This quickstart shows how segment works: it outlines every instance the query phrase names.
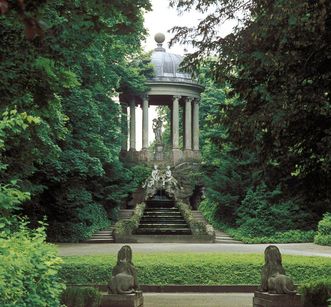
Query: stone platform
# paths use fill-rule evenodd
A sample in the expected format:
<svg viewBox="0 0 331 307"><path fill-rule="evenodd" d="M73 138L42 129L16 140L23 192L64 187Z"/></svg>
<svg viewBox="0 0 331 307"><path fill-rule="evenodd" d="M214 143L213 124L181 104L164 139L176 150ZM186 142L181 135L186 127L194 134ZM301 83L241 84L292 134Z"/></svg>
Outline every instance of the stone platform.
<svg viewBox="0 0 331 307"><path fill-rule="evenodd" d="M265 292L260 292L256 291L254 292L253 303L253 307L302 307L301 296L298 294L291 295L287 294L272 294Z"/></svg>
<svg viewBox="0 0 331 307"><path fill-rule="evenodd" d="M137 291L136 293L132 294L111 294L103 295L102 300L100 307L143 307L144 305L143 299L143 295L141 291Z"/></svg>

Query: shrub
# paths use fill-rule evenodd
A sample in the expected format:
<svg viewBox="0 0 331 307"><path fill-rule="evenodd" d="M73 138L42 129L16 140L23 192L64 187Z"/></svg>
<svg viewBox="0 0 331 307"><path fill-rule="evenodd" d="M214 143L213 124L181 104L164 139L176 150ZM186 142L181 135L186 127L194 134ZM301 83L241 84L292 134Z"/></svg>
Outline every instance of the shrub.
<svg viewBox="0 0 331 307"><path fill-rule="evenodd" d="M218 229L226 232L234 238L234 239L242 241L244 243L249 243L253 244L262 243L292 243L309 242L313 242L315 233L315 231L291 230L281 232L275 231L275 233L271 235L267 236L257 236L249 234L244 229L240 228L235 229L228 226L223 223L219 220L217 218L218 207L216 203L212 203L207 199L202 201L199 207L199 209L203 214L207 221L212 224L215 229Z"/></svg>
<svg viewBox="0 0 331 307"><path fill-rule="evenodd" d="M132 234L139 226L140 221L143 215L145 208L145 203L139 203L141 204L137 204L133 214L130 219L126 220L121 220L117 222L114 226L113 234L115 238L115 241L120 241L122 237L126 237L132 235Z"/></svg>
<svg viewBox="0 0 331 307"><path fill-rule="evenodd" d="M264 263L263 254L234 254L226 253L222 254L214 253L157 253L143 254L135 253L133 258L140 284L153 284L157 285L178 284L207 284L211 285L230 284L259 284L261 269ZM64 257L64 263L61 272L62 278L69 284L108 284L111 277L112 268L116 263L116 255L106 256L84 256ZM308 257L283 255L283 263L287 274L292 277L295 283L299 284L327 277L331 275L331 259L326 257Z"/></svg>
<svg viewBox="0 0 331 307"><path fill-rule="evenodd" d="M325 245L330 245L331 247L331 213L326 213L323 217L323 218L318 224L318 232L314 239L314 241L316 244Z"/></svg>
<svg viewBox="0 0 331 307"><path fill-rule="evenodd" d="M303 298L303 303L304 307L312 307L316 306L323 307L327 307L331 297L331 279L327 279L329 280L321 280L310 282L299 287L299 292L302 294Z"/></svg>
<svg viewBox="0 0 331 307"><path fill-rule="evenodd" d="M62 294L61 299L61 303L68 307L96 307L100 306L102 295L100 291L95 288L91 287L68 287Z"/></svg>
<svg viewBox="0 0 331 307"><path fill-rule="evenodd" d="M79 208L77 208L74 210L77 222L74 223L70 221L64 222L52 221L49 226L47 232L49 241L54 242L76 242L83 241L87 239L93 235L97 231L103 229L109 226L110 222L107 216L107 213L104 208L100 205L92 203Z"/></svg>
<svg viewBox="0 0 331 307"><path fill-rule="evenodd" d="M26 223L22 223L19 230L9 236L4 237L0 237L0 306L12 306L59 306L60 295L65 287L59 277L58 272L62 263L62 259L58 257L54 246L45 242L46 235L44 227L40 227L34 231L30 230L26 227Z"/></svg>

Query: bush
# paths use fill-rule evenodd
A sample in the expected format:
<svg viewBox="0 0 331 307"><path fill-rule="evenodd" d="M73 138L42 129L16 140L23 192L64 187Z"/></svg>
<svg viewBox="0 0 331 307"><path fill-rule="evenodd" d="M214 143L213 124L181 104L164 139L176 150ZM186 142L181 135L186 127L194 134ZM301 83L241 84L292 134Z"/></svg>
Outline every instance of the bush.
<svg viewBox="0 0 331 307"><path fill-rule="evenodd" d="M61 299L61 303L68 307L96 307L100 306L102 295L100 291L95 288L91 287L68 287L62 294Z"/></svg>
<svg viewBox="0 0 331 307"><path fill-rule="evenodd" d="M214 228L224 231L233 237L234 239L242 241L244 243L249 243L253 244L262 243L292 243L313 242L315 234L315 231L291 230L280 232L276 232L272 235L266 236L260 236L248 235L245 229L239 228L236 229L232 228L218 220L217 217L218 208L217 204L209 202L206 198L206 200L202 201L199 207L200 212L201 211L208 222L213 225Z"/></svg>
<svg viewBox="0 0 331 307"><path fill-rule="evenodd" d="M74 213L78 222L74 223L69 221L65 222L51 221L47 231L49 241L54 242L76 242L83 241L89 238L97 231L105 228L109 226L110 222L107 216L107 213L104 208L100 205L92 203L79 208L75 208Z"/></svg>
<svg viewBox="0 0 331 307"><path fill-rule="evenodd" d="M59 306L59 302L61 293L65 287L59 277L58 272L62 263L62 259L57 256L56 248L52 245L44 242L46 237L44 226L32 231L26 227L26 223L22 223L19 230L6 237L0 237L0 306L28 306Z"/></svg>
<svg viewBox="0 0 331 307"><path fill-rule="evenodd" d="M137 270L138 279L141 284L166 285L171 284L206 284L210 285L231 284L260 284L260 275L264 260L263 254L231 254L226 253L222 254L212 253L166 253L142 254L134 253L133 261ZM112 268L116 263L116 255L110 256L84 256L64 257L64 263L61 273L62 278L69 284L108 284L111 277ZM308 257L283 255L283 263L287 274L293 278L295 283L299 284L331 276L331 259L326 257Z"/></svg>
<svg viewBox="0 0 331 307"><path fill-rule="evenodd" d="M331 247L331 213L326 213L323 218L318 224L318 230L317 234L314 239L314 241L316 244L325 245L330 245Z"/></svg>
<svg viewBox="0 0 331 307"><path fill-rule="evenodd" d="M299 287L299 291L302 295L303 297L304 307L312 307L316 306L323 307L327 307L328 305L328 301L330 304L331 292L331 279L327 279L329 280L320 280L311 282L303 285Z"/></svg>

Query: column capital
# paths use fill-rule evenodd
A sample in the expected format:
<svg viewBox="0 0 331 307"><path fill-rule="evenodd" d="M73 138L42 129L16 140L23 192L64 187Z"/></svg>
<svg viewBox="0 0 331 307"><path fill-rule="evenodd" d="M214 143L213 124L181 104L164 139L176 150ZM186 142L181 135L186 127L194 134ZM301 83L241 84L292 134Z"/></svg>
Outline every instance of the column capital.
<svg viewBox="0 0 331 307"><path fill-rule="evenodd" d="M144 100L149 100L149 96L146 92L145 94L140 95L141 99Z"/></svg>
<svg viewBox="0 0 331 307"><path fill-rule="evenodd" d="M178 95L174 95L173 98L173 100L177 100L178 102L179 98L180 100L182 96Z"/></svg>
<svg viewBox="0 0 331 307"><path fill-rule="evenodd" d="M191 102L194 101L195 98L193 97L187 96L186 99L187 102Z"/></svg>

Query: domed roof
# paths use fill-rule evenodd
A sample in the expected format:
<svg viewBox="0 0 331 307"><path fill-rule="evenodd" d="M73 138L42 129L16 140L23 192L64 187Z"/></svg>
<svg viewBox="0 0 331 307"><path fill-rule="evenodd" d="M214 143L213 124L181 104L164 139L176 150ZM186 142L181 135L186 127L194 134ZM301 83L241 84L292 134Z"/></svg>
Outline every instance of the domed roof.
<svg viewBox="0 0 331 307"><path fill-rule="evenodd" d="M170 79L168 80L176 81L172 78L181 79L187 79L181 81L192 82L192 78L190 74L180 71L179 66L183 60L183 56L167 52L162 46L165 38L162 33L157 33L154 37L158 47L153 50L151 57L151 61L154 66L154 70L155 76L151 80Z"/></svg>

